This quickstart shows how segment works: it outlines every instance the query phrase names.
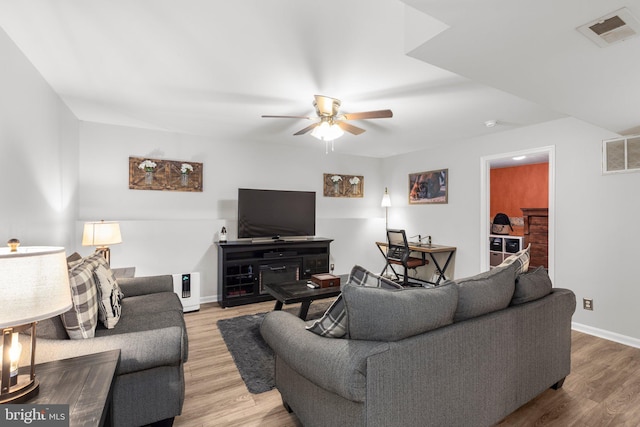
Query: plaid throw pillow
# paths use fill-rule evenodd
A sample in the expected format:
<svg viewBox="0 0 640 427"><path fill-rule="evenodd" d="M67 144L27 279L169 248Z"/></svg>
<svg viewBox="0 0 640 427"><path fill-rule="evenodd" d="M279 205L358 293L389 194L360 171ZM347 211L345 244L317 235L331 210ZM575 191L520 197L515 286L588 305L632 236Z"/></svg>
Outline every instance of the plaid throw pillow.
<svg viewBox="0 0 640 427"><path fill-rule="evenodd" d="M93 280L93 267L88 263L82 262L72 268L69 272L69 279L72 297L72 308L61 316L62 321L67 333L71 339L81 339L94 337L97 324L98 303L96 286Z"/></svg>
<svg viewBox="0 0 640 427"><path fill-rule="evenodd" d="M347 314L342 293L327 310L323 316L311 325L307 327L308 330L321 336L335 338L340 338L348 336L347 324ZM348 279L347 283L355 285L391 289L402 289L402 286L375 274L357 265L353 267Z"/></svg>
<svg viewBox="0 0 640 427"><path fill-rule="evenodd" d="M347 327L346 311L342 295L342 293L327 310L321 318L317 320L311 325L306 327L306 329L321 336L336 338L343 338L346 334L346 325Z"/></svg>
<svg viewBox="0 0 640 427"><path fill-rule="evenodd" d="M348 280L348 283L363 286L375 287L389 289L402 289L402 286L390 280L369 271L357 265L353 267Z"/></svg>
<svg viewBox="0 0 640 427"><path fill-rule="evenodd" d="M517 267L516 268L516 276L523 273L526 273L528 270L530 259L530 243L526 248L510 256L503 261L498 267L508 266L515 263Z"/></svg>
<svg viewBox="0 0 640 427"><path fill-rule="evenodd" d="M110 271L110 267L101 252L94 252L94 253L82 259L83 263L88 265L94 272L98 266L102 266L106 269Z"/></svg>

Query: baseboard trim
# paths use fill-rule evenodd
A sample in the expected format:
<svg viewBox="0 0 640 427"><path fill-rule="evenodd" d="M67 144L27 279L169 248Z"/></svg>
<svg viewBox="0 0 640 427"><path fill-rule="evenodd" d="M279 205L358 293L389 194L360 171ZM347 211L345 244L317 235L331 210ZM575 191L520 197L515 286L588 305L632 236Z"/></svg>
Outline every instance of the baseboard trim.
<svg viewBox="0 0 640 427"><path fill-rule="evenodd" d="M217 294L216 296L212 296L200 297L200 303L202 304L207 303L218 302Z"/></svg>
<svg viewBox="0 0 640 427"><path fill-rule="evenodd" d="M640 348L640 339L633 338L612 332L596 328L582 324L574 322L572 322L572 329L581 332L588 334L636 348Z"/></svg>

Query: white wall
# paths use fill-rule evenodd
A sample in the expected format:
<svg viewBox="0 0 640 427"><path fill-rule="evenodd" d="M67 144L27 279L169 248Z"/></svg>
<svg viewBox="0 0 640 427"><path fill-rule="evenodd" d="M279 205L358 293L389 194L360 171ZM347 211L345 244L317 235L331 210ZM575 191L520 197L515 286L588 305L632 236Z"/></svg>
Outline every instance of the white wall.
<svg viewBox="0 0 640 427"><path fill-rule="evenodd" d="M479 272L480 258L480 157L490 155L552 145L556 147L556 191L555 286L573 289L579 303L573 319L577 328L640 347L640 313L637 309L637 302L640 298L640 289L634 265L638 256L637 240L640 236L638 189L640 185L640 173L602 176L601 171L601 141L615 134L574 119L568 118L526 128L503 132L416 154L388 158L383 161L384 180L391 194L393 206L390 210L390 226L406 228L409 234L432 234L435 243L458 246L455 275L459 278ZM449 203L445 205L407 205L408 173L449 168ZM582 301L585 297L594 299L594 311L582 310Z"/></svg>
<svg viewBox="0 0 640 427"><path fill-rule="evenodd" d="M317 235L334 239L331 247L332 261L336 267L335 273L347 273L355 263L377 270L385 264L373 241L384 239L384 211L380 206L384 186L380 179L381 160L336 154L325 154L323 145L310 149L287 146L267 146L247 141L216 141L212 139L173 133L83 122L80 126L79 172L80 190L79 218L76 227L76 250L85 255L93 250L79 246L83 221L120 220L124 243L112 247L112 266L117 267L136 266L136 275L201 272L203 302L217 298L217 251L214 243L222 226L227 226L230 240L237 237L237 191L238 187L317 191ZM128 157L134 156L203 162L203 189L202 193L134 190L128 189ZM322 197L323 172L364 175L364 197L349 199Z"/></svg>
<svg viewBox="0 0 640 427"><path fill-rule="evenodd" d="M0 68L0 194L2 198L0 212L0 245L4 245L9 238L18 238L23 246L43 245L68 247L72 244L74 222L77 215L77 172L78 121L4 32L0 29L0 55L3 64Z"/></svg>

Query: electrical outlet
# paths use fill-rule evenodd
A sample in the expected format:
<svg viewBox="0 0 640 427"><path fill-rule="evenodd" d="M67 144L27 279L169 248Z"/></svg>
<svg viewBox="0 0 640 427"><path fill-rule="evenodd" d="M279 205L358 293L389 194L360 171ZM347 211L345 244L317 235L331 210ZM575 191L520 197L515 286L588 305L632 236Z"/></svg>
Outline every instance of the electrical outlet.
<svg viewBox="0 0 640 427"><path fill-rule="evenodd" d="M593 299L583 298L583 309L593 311Z"/></svg>

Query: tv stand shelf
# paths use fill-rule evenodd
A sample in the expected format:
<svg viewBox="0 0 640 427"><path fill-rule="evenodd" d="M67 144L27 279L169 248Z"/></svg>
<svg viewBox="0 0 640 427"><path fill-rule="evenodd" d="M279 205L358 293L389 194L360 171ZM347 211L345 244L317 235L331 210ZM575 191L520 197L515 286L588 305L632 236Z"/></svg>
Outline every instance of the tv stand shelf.
<svg viewBox="0 0 640 427"><path fill-rule="evenodd" d="M330 243L334 240L318 237L301 240L286 240L251 242L253 241L238 241L218 242L218 282L219 306L229 307L274 299L264 289L265 284L305 279L309 279L313 274L325 273L329 272Z"/></svg>

